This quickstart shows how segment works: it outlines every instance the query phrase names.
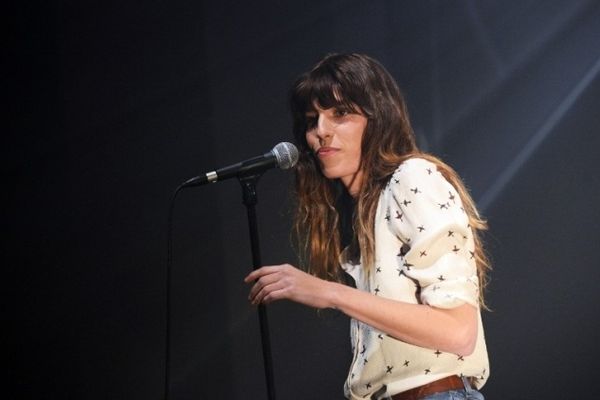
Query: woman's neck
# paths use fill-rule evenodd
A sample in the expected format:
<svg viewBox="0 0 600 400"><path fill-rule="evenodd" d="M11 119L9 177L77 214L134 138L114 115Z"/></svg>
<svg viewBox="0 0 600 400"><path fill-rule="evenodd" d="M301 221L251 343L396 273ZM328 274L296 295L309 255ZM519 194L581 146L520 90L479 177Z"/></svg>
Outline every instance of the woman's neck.
<svg viewBox="0 0 600 400"><path fill-rule="evenodd" d="M362 183L362 178L363 174L361 170L352 175L340 178L346 189L350 195L352 197L356 199L360 190L360 187Z"/></svg>

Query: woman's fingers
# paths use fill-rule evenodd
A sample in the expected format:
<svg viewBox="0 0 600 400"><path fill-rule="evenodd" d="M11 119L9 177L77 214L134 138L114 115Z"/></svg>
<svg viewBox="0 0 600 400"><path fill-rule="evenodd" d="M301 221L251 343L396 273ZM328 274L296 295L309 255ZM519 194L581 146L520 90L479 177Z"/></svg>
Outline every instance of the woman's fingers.
<svg viewBox="0 0 600 400"><path fill-rule="evenodd" d="M275 281L262 287L251 300L253 305L257 305L261 303L267 304L275 300L279 300L285 298L284 293L286 292L287 288L284 282L280 281Z"/></svg>
<svg viewBox="0 0 600 400"><path fill-rule="evenodd" d="M249 283L258 279L262 277L263 276L271 274L278 271L283 266L264 266L260 268L253 271L243 279L245 283Z"/></svg>
<svg viewBox="0 0 600 400"><path fill-rule="evenodd" d="M250 273L244 280L247 283L254 282L248 297L252 304L258 304L262 302L268 303L274 300L285 298L285 294L291 283L290 277L296 269L288 264L262 267Z"/></svg>
<svg viewBox="0 0 600 400"><path fill-rule="evenodd" d="M328 296L328 283L304 272L289 264L282 264L282 265L262 267L250 273L244 280L247 283L254 283L251 288L248 298L253 305L262 303L265 304L278 300L285 299L297 302L311 307L320 308L324 308L330 306Z"/></svg>
<svg viewBox="0 0 600 400"><path fill-rule="evenodd" d="M257 303L261 301L263 297L267 295L269 291L275 290L281 286L280 278L278 272L273 272L262 276L256 280L250 291L249 298L253 304Z"/></svg>

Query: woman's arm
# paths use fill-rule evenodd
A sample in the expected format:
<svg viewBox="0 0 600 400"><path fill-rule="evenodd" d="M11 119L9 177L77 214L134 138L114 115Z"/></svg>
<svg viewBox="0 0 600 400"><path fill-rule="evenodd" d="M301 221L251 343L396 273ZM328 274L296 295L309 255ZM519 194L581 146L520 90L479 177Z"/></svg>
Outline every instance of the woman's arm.
<svg viewBox="0 0 600 400"><path fill-rule="evenodd" d="M341 284L320 279L306 273L288 264L263 267L250 273L245 279L246 284L255 281L249 295L249 300L254 304L265 303L285 299L297 302L314 308L335 308L353 318L361 321L397 339L415 345L465 356L473 352L477 336L478 321L476 308L468 304L449 309L437 308L421 304L412 304L384 298Z"/></svg>

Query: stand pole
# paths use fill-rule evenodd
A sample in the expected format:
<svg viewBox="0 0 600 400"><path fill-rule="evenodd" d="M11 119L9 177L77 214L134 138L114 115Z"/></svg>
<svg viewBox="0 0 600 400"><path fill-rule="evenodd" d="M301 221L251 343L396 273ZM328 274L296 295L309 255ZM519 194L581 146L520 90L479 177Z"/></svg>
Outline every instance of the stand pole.
<svg viewBox="0 0 600 400"><path fill-rule="evenodd" d="M242 187L243 195L243 202L247 209L248 220L252 254L253 266L255 270L262 266L260 251L258 228L255 205L257 204L256 184L261 174L238 177ZM258 309L264 365L268 397L269 400L275 400L275 392L271 351L267 315L265 305L259 304Z"/></svg>

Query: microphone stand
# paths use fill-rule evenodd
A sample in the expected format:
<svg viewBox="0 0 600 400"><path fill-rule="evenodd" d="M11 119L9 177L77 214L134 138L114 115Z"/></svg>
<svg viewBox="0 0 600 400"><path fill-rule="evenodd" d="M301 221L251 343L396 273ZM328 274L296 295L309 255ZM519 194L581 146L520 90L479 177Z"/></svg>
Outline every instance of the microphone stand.
<svg viewBox="0 0 600 400"><path fill-rule="evenodd" d="M247 209L248 220L252 254L253 266L255 270L262 266L260 251L258 229L255 205L257 204L256 184L262 173L238 176L243 192L243 202ZM265 305L259 304L258 309L265 375L266 377L268 400L275 400L275 390L273 376L273 370L267 315Z"/></svg>

